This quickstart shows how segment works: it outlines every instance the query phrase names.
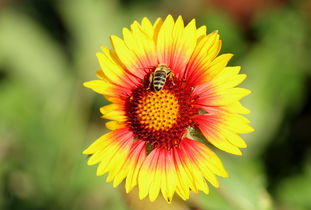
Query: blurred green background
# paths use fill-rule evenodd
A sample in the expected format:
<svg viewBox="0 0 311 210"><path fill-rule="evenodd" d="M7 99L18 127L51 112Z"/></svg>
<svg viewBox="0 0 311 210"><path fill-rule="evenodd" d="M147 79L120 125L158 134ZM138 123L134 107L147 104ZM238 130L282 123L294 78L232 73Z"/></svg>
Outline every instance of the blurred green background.
<svg viewBox="0 0 311 210"><path fill-rule="evenodd" d="M311 210L311 107L311 1L296 0L151 0L120 0L116 1L102 0L0 0L0 209L24 209L28 210L63 209L136 209L247 210L279 209L284 210ZM254 92L242 101L252 112L249 117L256 132L243 136L249 144L242 157L217 152L221 157L230 175L229 179L221 179L221 188L211 190L211 195L193 194L188 202L182 202L175 196L173 204L169 205L160 201L151 204L147 201L138 201L135 194L123 195L124 184L114 189L110 183L105 183L105 177L95 177L96 167L86 167L86 157L80 153L87 145L106 131L98 110L100 106L106 103L102 97L82 87L82 82L95 79L95 72L99 67L95 55L102 45L109 46L109 35L121 35L122 27L128 27L133 21L146 16L153 21L158 17L165 17L170 13L176 18L180 13L187 22L193 18L197 18L197 25L207 25L209 32L219 29L223 42L222 53L233 52L235 56L229 65L242 65L242 72L248 74L248 79L242 84Z"/></svg>

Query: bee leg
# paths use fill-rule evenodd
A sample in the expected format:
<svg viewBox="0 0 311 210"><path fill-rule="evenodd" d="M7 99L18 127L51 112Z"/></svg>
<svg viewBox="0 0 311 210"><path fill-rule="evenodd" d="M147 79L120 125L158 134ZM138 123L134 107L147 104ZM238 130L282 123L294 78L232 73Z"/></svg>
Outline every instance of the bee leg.
<svg viewBox="0 0 311 210"><path fill-rule="evenodd" d="M151 86L153 79L153 73L151 73L149 77L149 84L147 90L149 90Z"/></svg>
<svg viewBox="0 0 311 210"><path fill-rule="evenodd" d="M175 86L176 85L173 80L174 74L171 72L169 75L169 79L170 79L172 84Z"/></svg>

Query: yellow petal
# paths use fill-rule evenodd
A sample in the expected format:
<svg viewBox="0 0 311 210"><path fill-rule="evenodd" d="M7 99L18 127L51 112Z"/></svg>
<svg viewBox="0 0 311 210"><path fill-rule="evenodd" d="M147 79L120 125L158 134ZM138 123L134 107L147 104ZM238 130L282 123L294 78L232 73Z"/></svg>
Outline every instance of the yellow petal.
<svg viewBox="0 0 311 210"><path fill-rule="evenodd" d="M138 179L139 195L139 199L141 199L145 198L148 194L155 175L157 165L158 157L159 156L157 152L154 149L147 157L144 162L139 172Z"/></svg>
<svg viewBox="0 0 311 210"><path fill-rule="evenodd" d="M219 96L218 97L216 100L212 100L208 105L214 106L218 106L227 105L234 103L240 100L251 93L251 91L247 89L241 88L229 88L231 89L220 90L216 90L215 95Z"/></svg>
<svg viewBox="0 0 311 210"><path fill-rule="evenodd" d="M198 28L196 34L198 40L199 38L206 35L207 28L205 27L207 26L200 26L202 27Z"/></svg>
<svg viewBox="0 0 311 210"><path fill-rule="evenodd" d="M153 26L151 22L150 22L148 18L144 17L142 20L141 25L141 27L144 33L145 33L151 38L153 38Z"/></svg>
<svg viewBox="0 0 311 210"><path fill-rule="evenodd" d="M223 71L226 66L231 58L232 58L233 54L229 54L229 53L227 54L223 54L214 59L209 65L208 71L206 73L205 81L207 82L211 80L211 79L222 71Z"/></svg>
<svg viewBox="0 0 311 210"><path fill-rule="evenodd" d="M113 95L113 93L111 92L114 87L113 85L107 82L105 82L101 80L94 80L92 81L84 82L83 85L88 88L89 88L98 93L106 95Z"/></svg>
<svg viewBox="0 0 311 210"><path fill-rule="evenodd" d="M107 182L111 182L119 172L122 167L125 163L128 157L130 150L131 146L133 143L133 141L131 140L129 141L125 141L122 146L120 146L119 150L111 156L111 161L107 162L107 165L105 166L107 171L110 171L106 180Z"/></svg>
<svg viewBox="0 0 311 210"><path fill-rule="evenodd" d="M219 34L217 33L211 33L207 35L200 38L197 43L193 53L191 57L187 66L186 72L186 76L187 82L191 85L196 86L205 82L206 80L206 74L208 73L210 66L209 66L212 61L217 55L218 52L214 50L209 50L212 49L218 49L219 47Z"/></svg>
<svg viewBox="0 0 311 210"><path fill-rule="evenodd" d="M156 18L158 19L154 22L153 27L153 39L156 44L157 41L159 32L163 24L163 22L162 18Z"/></svg>
<svg viewBox="0 0 311 210"><path fill-rule="evenodd" d="M121 128L125 128L126 126L126 124L116 121L110 121L105 124L106 128L108 128L110 130L116 130Z"/></svg>
<svg viewBox="0 0 311 210"><path fill-rule="evenodd" d="M144 67L149 67L157 66L158 62L157 57L155 43L152 37L148 36L147 34L142 31L140 25L136 22L134 22L131 26L132 32L129 32L128 36L132 36L132 42L135 43L133 46L129 47L136 55L140 62L141 63L142 63Z"/></svg>
<svg viewBox="0 0 311 210"><path fill-rule="evenodd" d="M163 176L164 180L162 179L165 182L162 182L161 189L166 189L166 196L163 195L166 200L170 203L171 202L176 189L178 178L176 177L176 173L175 166L172 155L173 151L172 150L168 151L167 150L163 152L162 151L162 156L165 156L165 163L164 161L165 167L165 175Z"/></svg>
<svg viewBox="0 0 311 210"><path fill-rule="evenodd" d="M223 90L237 86L245 80L247 76L244 74L240 74L236 73L240 68L238 67L233 70L234 69L230 68L227 67L212 80L211 83L213 83L213 85L217 87L218 91L221 90Z"/></svg>
<svg viewBox="0 0 311 210"><path fill-rule="evenodd" d="M202 191L207 194L209 193L209 189L200 171L197 167L189 158L185 158L184 161L184 162L186 166L189 170L193 177L193 180L195 185L197 189ZM187 152L188 151L184 151L185 155ZM186 154L185 157L187 157Z"/></svg>
<svg viewBox="0 0 311 210"><path fill-rule="evenodd" d="M194 120L199 124L199 128L206 139L212 144L218 148L227 152L230 153L237 155L242 155L242 152L235 146L229 142L227 140L220 132L218 127L223 126L223 124L212 118L207 116L199 115L201 116L197 116Z"/></svg>
<svg viewBox="0 0 311 210"><path fill-rule="evenodd" d="M139 140L141 141L137 141L134 143L135 148L134 148L136 152L132 155L134 156L129 159L131 165L129 167L130 169L126 179L125 190L126 188L126 193L128 193L137 185L138 181L138 177L140 169L142 165L146 158L146 143L147 142Z"/></svg>
<svg viewBox="0 0 311 210"><path fill-rule="evenodd" d="M243 114L249 114L250 112L250 110L249 110L243 106L240 102L234 102L234 103L226 105L225 107L224 105L224 109L228 110L229 112Z"/></svg>
<svg viewBox="0 0 311 210"><path fill-rule="evenodd" d="M123 40L116 36L111 36L110 39L113 47L118 57L121 61L126 67L127 70L133 75L139 78L144 78L145 74L144 70L143 72L144 67L139 61L135 53L128 48Z"/></svg>
<svg viewBox="0 0 311 210"><path fill-rule="evenodd" d="M174 21L171 15L168 15L164 22L163 23L159 31L157 38L157 43L156 41L157 47L158 57L159 63L168 64L171 55L170 54L172 46L173 40L172 34L174 25Z"/></svg>
<svg viewBox="0 0 311 210"><path fill-rule="evenodd" d="M113 132L109 132L103 135L91 144L88 148L83 151L83 154L92 154L98 151L103 149L112 142L110 140L114 135L114 133Z"/></svg>
<svg viewBox="0 0 311 210"><path fill-rule="evenodd" d="M151 202L155 201L158 196L161 188L162 190L162 186L163 184L161 182L162 180L165 176L158 163L159 162L164 160L161 159L165 158L161 155L159 155L158 160L157 164L156 162L156 167L154 172L152 173L154 174L153 177L149 190L149 198Z"/></svg>

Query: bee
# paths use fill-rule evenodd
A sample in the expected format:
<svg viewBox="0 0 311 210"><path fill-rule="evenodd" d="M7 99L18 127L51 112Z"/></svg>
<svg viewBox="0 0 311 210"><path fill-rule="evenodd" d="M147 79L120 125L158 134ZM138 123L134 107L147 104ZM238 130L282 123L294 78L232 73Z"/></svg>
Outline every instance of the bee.
<svg viewBox="0 0 311 210"><path fill-rule="evenodd" d="M167 65L163 64L159 64L154 71L150 74L149 81L150 82L148 88L149 90L152 84L154 90L157 92L163 89L167 79L168 78L171 80L173 85L175 85L173 81L173 77L174 75L170 68Z"/></svg>

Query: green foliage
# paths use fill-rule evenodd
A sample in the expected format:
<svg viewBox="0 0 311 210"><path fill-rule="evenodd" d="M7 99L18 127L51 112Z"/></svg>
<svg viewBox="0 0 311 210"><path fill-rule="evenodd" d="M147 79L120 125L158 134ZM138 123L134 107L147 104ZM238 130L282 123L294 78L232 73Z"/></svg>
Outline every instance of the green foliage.
<svg viewBox="0 0 311 210"><path fill-rule="evenodd" d="M311 193L311 170L310 165L311 164L307 165L303 173L299 174L297 174L282 181L278 187L277 192L277 198L280 204L280 205L284 205L289 206L290 209L298 210L299 209L310 209L311 207L310 195Z"/></svg>

